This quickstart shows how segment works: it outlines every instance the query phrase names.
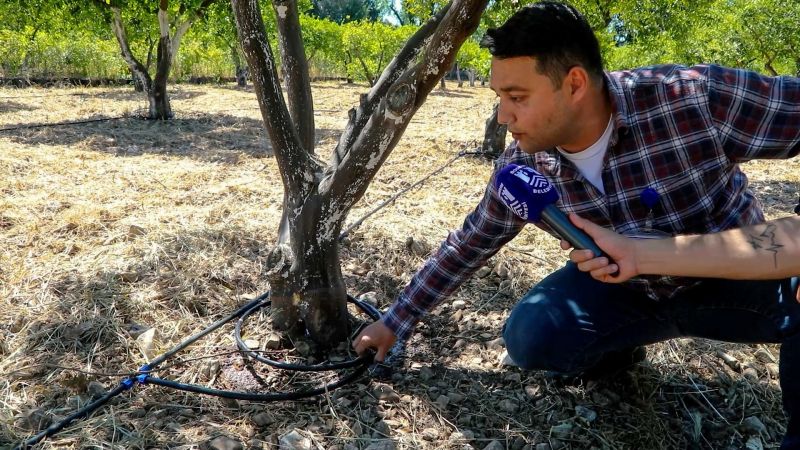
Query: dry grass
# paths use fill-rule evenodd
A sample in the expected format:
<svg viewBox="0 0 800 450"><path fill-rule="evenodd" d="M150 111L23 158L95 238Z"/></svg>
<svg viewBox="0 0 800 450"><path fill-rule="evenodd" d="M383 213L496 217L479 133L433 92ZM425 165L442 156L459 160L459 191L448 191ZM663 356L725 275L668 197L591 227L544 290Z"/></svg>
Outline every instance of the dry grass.
<svg viewBox="0 0 800 450"><path fill-rule="evenodd" d="M0 132L0 446L30 435L21 417L29 410L48 411L58 419L88 401L93 380L110 389L119 379L43 366L48 364L104 373L129 372L145 362L135 337L145 328L156 328L155 353L164 351L267 288L262 274L265 257L275 236L282 191L252 91L223 86L177 86L171 96L178 119L165 123L131 119ZM319 448L366 447L384 433L402 448L483 448L495 439L504 448L545 447L638 449L741 448L749 437L741 420L756 415L767 427L761 439L773 447L779 440L783 422L774 363L778 354L776 346L746 346L687 339L651 346L649 360L630 380L609 385L563 386L539 374L499 368L493 342L514 300L566 259L555 241L531 227L491 260L492 274L469 281L451 300L464 300L467 308L456 312L447 301L419 327L405 373L397 374L390 384L399 401L379 400L370 380L312 400L270 404L234 403L152 387L138 388L43 444L41 448L192 448L221 433L253 446L271 447L279 436L297 427ZM409 236L433 249L450 229L456 228L481 196L491 163L463 157L421 189L405 195L357 228L341 252L350 293L374 292L380 306L387 306L423 259L405 248ZM488 88L464 89L432 94L352 215L351 221L482 138L482 126L494 99ZM144 106L142 98L124 88L0 90L0 127L134 114ZM746 169L772 218L790 213L800 187L800 160L750 163ZM330 151L363 87L327 83L314 85L320 153ZM160 373L168 378L237 388L241 357L225 355L173 367ZM182 354L185 359L218 354L233 349L229 328L198 343ZM276 390L329 379L259 371ZM249 322L248 338L264 339L269 325L255 317ZM577 405L597 412L595 421L576 418ZM258 425L252 419L263 411L271 423ZM735 357L739 363L724 363L721 352ZM447 406L436 399L453 393Z"/></svg>

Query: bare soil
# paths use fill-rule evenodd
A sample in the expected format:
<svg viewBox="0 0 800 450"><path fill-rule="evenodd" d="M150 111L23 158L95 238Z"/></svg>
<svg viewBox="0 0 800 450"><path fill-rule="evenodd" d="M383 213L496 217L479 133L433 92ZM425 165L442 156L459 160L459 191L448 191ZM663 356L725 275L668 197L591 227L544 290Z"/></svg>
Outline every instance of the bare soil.
<svg viewBox="0 0 800 450"><path fill-rule="evenodd" d="M265 291L265 260L276 233L283 192L252 88L173 85L171 96L177 119L164 123L133 118L33 128L29 125L136 115L147 103L130 88L0 89L0 425L0 447L8 447L67 415L121 381L120 373L128 373ZM516 299L567 259L555 240L531 226L419 325L404 366L387 381L367 378L325 395L302 401L266 403L227 400L140 385L42 444L39 448L238 448L276 448L281 437L291 433L309 448L670 449L777 448L785 425L777 378L778 346L741 345L686 338L649 346L647 360L629 374L607 382L572 385L542 374L500 366L499 329ZM386 308L449 229L456 229L481 196L493 164L484 158L461 157L436 176L366 220L342 245L342 264L350 293ZM477 148L495 97L488 88L452 88L432 94L350 218L350 224L376 205L447 162L460 151ZM336 374L297 374L252 365L234 350L231 325L203 339L174 358L157 373L160 377L220 388L274 392L315 386L336 379ZM750 163L745 167L771 218L790 214L800 191L800 159ZM326 158L346 123L347 113L367 87L330 82L314 84L318 150ZM262 349L271 332L263 312L247 321L244 336ZM273 358L306 363L311 359L288 347L270 354ZM343 345L335 358L353 357Z"/></svg>

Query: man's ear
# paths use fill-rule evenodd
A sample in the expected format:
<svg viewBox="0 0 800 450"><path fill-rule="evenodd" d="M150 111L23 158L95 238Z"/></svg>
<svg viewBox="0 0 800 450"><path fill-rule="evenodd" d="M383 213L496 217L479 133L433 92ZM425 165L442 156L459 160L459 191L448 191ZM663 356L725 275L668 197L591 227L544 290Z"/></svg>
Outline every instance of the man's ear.
<svg viewBox="0 0 800 450"><path fill-rule="evenodd" d="M568 72L565 77L562 89L566 89L566 90L574 100L579 100L585 96L588 90L590 82L590 78L588 73L582 66L573 66Z"/></svg>

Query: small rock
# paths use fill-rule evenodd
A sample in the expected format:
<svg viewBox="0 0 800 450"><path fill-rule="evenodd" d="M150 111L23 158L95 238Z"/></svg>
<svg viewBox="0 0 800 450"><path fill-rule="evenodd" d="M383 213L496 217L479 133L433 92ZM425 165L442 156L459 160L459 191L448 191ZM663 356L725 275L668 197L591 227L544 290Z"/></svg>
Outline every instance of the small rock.
<svg viewBox="0 0 800 450"><path fill-rule="evenodd" d="M254 339L246 339L244 342L245 346L252 350L258 350L260 343L258 340Z"/></svg>
<svg viewBox="0 0 800 450"><path fill-rule="evenodd" d="M378 302L377 293L373 291L372 291L361 294L358 298L359 301L365 302L373 306L377 306Z"/></svg>
<svg viewBox="0 0 800 450"><path fill-rule="evenodd" d="M500 337L493 340L486 342L486 345L487 349L499 351L505 348L504 338Z"/></svg>
<svg viewBox="0 0 800 450"><path fill-rule="evenodd" d="M266 427L274 423L275 421L274 417L270 414L265 412L260 412L252 417L253 423L259 427Z"/></svg>
<svg viewBox="0 0 800 450"><path fill-rule="evenodd" d="M580 405L575 407L576 415L581 418L590 423L597 419L597 414L595 411Z"/></svg>
<svg viewBox="0 0 800 450"><path fill-rule="evenodd" d="M727 365L732 369L738 372L740 368L740 364L738 360L733 356L725 352L718 350L716 353L718 357L720 357L726 365Z"/></svg>
<svg viewBox="0 0 800 450"><path fill-rule="evenodd" d="M550 432L553 437L560 439L565 439L569 437L573 429L573 425L569 423L564 423L551 427Z"/></svg>
<svg viewBox="0 0 800 450"><path fill-rule="evenodd" d="M127 272L122 272L117 274L117 277L122 281L128 283L133 283L139 280L141 275L137 272L133 271L129 271Z"/></svg>
<svg viewBox="0 0 800 450"><path fill-rule="evenodd" d="M266 349L272 350L276 350L281 348L281 338L278 334L274 333L270 333L266 338L264 345Z"/></svg>
<svg viewBox="0 0 800 450"><path fill-rule="evenodd" d="M535 449L536 450L552 450L552 448L550 444L545 442L546 443L540 443L536 444Z"/></svg>
<svg viewBox="0 0 800 450"><path fill-rule="evenodd" d="M497 440L493 440L482 449L484 450L505 450L505 446Z"/></svg>
<svg viewBox="0 0 800 450"><path fill-rule="evenodd" d="M419 257L424 257L430 252L430 248L427 244L412 237L409 237L406 241L406 246L409 251L413 254Z"/></svg>
<svg viewBox="0 0 800 450"><path fill-rule="evenodd" d="M452 305L452 308L458 310L462 309L466 306L466 302L463 300L454 300L451 305Z"/></svg>
<svg viewBox="0 0 800 450"><path fill-rule="evenodd" d="M504 261L500 261L495 265L494 272L498 277L502 279L506 279L507 278L509 273L508 268Z"/></svg>
<svg viewBox="0 0 800 450"><path fill-rule="evenodd" d="M532 399L536 398L539 394L540 390L540 386L538 385L526 385L524 389L526 395L528 399Z"/></svg>
<svg viewBox="0 0 800 450"><path fill-rule="evenodd" d="M755 352L755 356L760 362L765 363L777 363L777 359L767 348L761 347Z"/></svg>
<svg viewBox="0 0 800 450"><path fill-rule="evenodd" d="M765 366L771 378L778 378L779 374L779 365L775 363L766 363Z"/></svg>
<svg viewBox="0 0 800 450"><path fill-rule="evenodd" d="M373 391L374 396L379 400L388 402L389 403L396 403L400 401L400 397L397 393L391 386L381 383L376 385L375 389Z"/></svg>
<svg viewBox="0 0 800 450"><path fill-rule="evenodd" d="M439 438L439 432L437 429L433 428L425 428L422 432L421 434L423 439L427 441L433 441Z"/></svg>
<svg viewBox="0 0 800 450"><path fill-rule="evenodd" d="M376 438L388 438L391 434L391 430L388 424L384 420L380 420L373 425L374 430L373 437Z"/></svg>
<svg viewBox="0 0 800 450"><path fill-rule="evenodd" d="M455 392L450 392L446 394L449 399L449 401L455 404L461 403L465 398L465 396L459 393Z"/></svg>
<svg viewBox="0 0 800 450"><path fill-rule="evenodd" d="M265 447L263 441L254 438L254 439L249 440L248 445L249 450L261 450Z"/></svg>
<svg viewBox="0 0 800 450"><path fill-rule="evenodd" d="M311 348L310 344L304 341L299 341L295 342L295 349L300 355L304 356L308 356L311 352Z"/></svg>
<svg viewBox="0 0 800 450"><path fill-rule="evenodd" d="M145 228L135 225L130 225L128 231L128 236L133 238L134 237L142 236L146 234L147 232Z"/></svg>
<svg viewBox="0 0 800 450"><path fill-rule="evenodd" d="M140 334L136 339L136 343L146 360L148 361L152 360L155 356L155 350L156 328L151 328Z"/></svg>
<svg viewBox="0 0 800 450"><path fill-rule="evenodd" d="M210 360L202 365L201 372L204 377L208 380L212 379L216 376L220 369L220 364L219 360Z"/></svg>
<svg viewBox="0 0 800 450"><path fill-rule="evenodd" d="M446 409L450 401L449 397L445 395L439 395L435 401L436 405L442 410Z"/></svg>
<svg viewBox="0 0 800 450"><path fill-rule="evenodd" d="M103 384L97 381L91 381L87 386L87 393L93 398L99 398L106 394L106 390Z"/></svg>
<svg viewBox="0 0 800 450"><path fill-rule="evenodd" d="M394 441L390 439L382 439L373 442L363 450L396 450L396 445Z"/></svg>
<svg viewBox="0 0 800 450"><path fill-rule="evenodd" d="M521 450L525 447L526 443L525 439L521 436L517 436L512 443L511 448L511 450Z"/></svg>
<svg viewBox="0 0 800 450"><path fill-rule="evenodd" d="M360 422L356 422L351 426L351 430L354 436L355 437L359 437L363 435L363 428Z"/></svg>
<svg viewBox="0 0 800 450"><path fill-rule="evenodd" d="M427 381L431 379L434 375L433 370L426 366L424 366L420 368L419 374L419 378L423 381Z"/></svg>
<svg viewBox="0 0 800 450"><path fill-rule="evenodd" d="M224 398L220 398L219 400L222 405L228 408L235 409L239 409L240 405L238 400L236 399Z"/></svg>
<svg viewBox="0 0 800 450"><path fill-rule="evenodd" d="M746 441L745 448L747 450L763 450L763 444L759 436L753 436Z"/></svg>
<svg viewBox="0 0 800 450"><path fill-rule="evenodd" d="M519 408L518 404L514 401L509 399L504 399L506 400L502 400L499 404L499 407L503 410L511 414L516 413Z"/></svg>
<svg viewBox="0 0 800 450"><path fill-rule="evenodd" d="M757 416L751 416L744 419L742 423L743 429L750 433L757 434L766 433L767 429L763 423Z"/></svg>
<svg viewBox="0 0 800 450"><path fill-rule="evenodd" d="M742 371L742 375L747 379L754 382L754 381L758 381L759 377L757 372L755 368L751 367L747 367Z"/></svg>
<svg viewBox="0 0 800 450"><path fill-rule="evenodd" d="M233 439L226 436L218 436L203 444L203 450L243 450L243 445L238 441Z"/></svg>
<svg viewBox="0 0 800 450"><path fill-rule="evenodd" d="M479 278L483 278L487 276L491 273L491 268L487 267L488 266L484 266L480 268L475 272L474 276Z"/></svg>
<svg viewBox="0 0 800 450"><path fill-rule="evenodd" d="M280 450L311 450L312 446L312 440L304 436L296 429L291 431L280 436L279 441L279 446Z"/></svg>
<svg viewBox="0 0 800 450"><path fill-rule="evenodd" d="M31 409L23 413L22 417L17 421L15 425L21 428L32 431L38 431L43 430L50 426L53 420L52 415L46 411L41 409Z"/></svg>

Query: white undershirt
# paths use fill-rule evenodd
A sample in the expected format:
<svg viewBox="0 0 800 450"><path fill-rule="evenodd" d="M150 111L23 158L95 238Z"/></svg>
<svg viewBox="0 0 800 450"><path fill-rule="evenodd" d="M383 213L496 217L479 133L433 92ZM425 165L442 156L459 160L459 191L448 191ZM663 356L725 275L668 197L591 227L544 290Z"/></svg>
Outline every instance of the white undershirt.
<svg viewBox="0 0 800 450"><path fill-rule="evenodd" d="M563 150L559 147L556 147L560 153L574 164L582 175L594 186L605 195L602 179L602 171L604 159L613 129L611 116L607 126L601 137L593 144L585 150L575 153L570 153Z"/></svg>

